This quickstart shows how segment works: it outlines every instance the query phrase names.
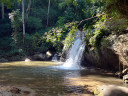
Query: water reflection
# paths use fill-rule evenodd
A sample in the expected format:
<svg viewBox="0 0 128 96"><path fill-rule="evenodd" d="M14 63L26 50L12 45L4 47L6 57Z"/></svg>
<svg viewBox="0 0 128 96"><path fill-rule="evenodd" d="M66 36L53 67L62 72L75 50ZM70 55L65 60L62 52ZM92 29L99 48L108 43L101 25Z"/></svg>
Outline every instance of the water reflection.
<svg viewBox="0 0 128 96"><path fill-rule="evenodd" d="M86 69L87 70L67 70L57 69L53 67L49 67L52 66L58 65L57 63L53 62L11 62L9 63L1 63L0 66L0 84L3 85L21 86L25 86L33 89L37 92L37 96L83 96L81 95L87 96L91 96L92 93L91 93L93 89L96 85L105 83L108 84L116 84L121 85L122 83L122 81L118 79L116 79L110 76L111 75L100 74L101 72L90 71ZM87 87L90 83L90 85L87 89Z"/></svg>

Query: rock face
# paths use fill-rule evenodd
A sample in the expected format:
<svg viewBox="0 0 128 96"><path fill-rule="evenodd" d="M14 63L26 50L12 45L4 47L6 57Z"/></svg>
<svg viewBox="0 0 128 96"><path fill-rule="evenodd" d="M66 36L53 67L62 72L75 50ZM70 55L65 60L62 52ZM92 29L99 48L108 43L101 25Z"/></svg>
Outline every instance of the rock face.
<svg viewBox="0 0 128 96"><path fill-rule="evenodd" d="M99 67L104 69L117 70L119 69L119 62L118 55L115 54L111 49L105 48L103 49L102 49L97 52L92 50L87 52L84 56L85 63L89 65Z"/></svg>
<svg viewBox="0 0 128 96"><path fill-rule="evenodd" d="M88 63L85 64L87 64L103 68L107 68L108 69L117 71L121 71L126 68L128 67L128 32L127 34L123 34L118 36L119 35L112 35L112 34L107 37L102 39L101 42L100 48L99 46L96 50L95 50L90 47L91 46L86 46L86 50L84 56L84 61Z"/></svg>
<svg viewBox="0 0 128 96"><path fill-rule="evenodd" d="M67 49L64 51L63 52L63 53L61 54L60 61L65 62L68 57L68 54L70 53L68 53L70 49L71 48Z"/></svg>

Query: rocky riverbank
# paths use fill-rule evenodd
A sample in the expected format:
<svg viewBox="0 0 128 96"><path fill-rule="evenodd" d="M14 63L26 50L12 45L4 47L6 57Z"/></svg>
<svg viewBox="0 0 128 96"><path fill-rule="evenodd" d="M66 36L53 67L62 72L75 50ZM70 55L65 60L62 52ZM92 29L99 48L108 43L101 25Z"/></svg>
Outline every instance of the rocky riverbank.
<svg viewBox="0 0 128 96"><path fill-rule="evenodd" d="M8 86L0 86L0 96L35 96L35 92L31 89L24 87Z"/></svg>

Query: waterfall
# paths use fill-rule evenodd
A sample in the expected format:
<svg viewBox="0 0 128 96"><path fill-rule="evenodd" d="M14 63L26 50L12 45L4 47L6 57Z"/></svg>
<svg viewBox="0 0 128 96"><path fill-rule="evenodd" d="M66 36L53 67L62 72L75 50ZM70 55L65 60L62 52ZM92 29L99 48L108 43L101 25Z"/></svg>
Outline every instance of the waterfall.
<svg viewBox="0 0 128 96"><path fill-rule="evenodd" d="M81 68L80 63L81 65L81 58L82 58L85 47L85 43L83 43L83 39L79 36L79 34L77 34L78 36L76 38L73 45L72 46L69 52L69 54L68 58L64 64L62 66L63 68L68 69L80 69Z"/></svg>
<svg viewBox="0 0 128 96"><path fill-rule="evenodd" d="M64 69L75 70L83 68L80 66L81 62L81 61L85 47L85 43L83 42L84 38L83 33L79 31L76 33L76 37L74 42L68 53L69 53L68 56L67 60L65 60L67 61L62 64L64 65L59 66L59 68Z"/></svg>

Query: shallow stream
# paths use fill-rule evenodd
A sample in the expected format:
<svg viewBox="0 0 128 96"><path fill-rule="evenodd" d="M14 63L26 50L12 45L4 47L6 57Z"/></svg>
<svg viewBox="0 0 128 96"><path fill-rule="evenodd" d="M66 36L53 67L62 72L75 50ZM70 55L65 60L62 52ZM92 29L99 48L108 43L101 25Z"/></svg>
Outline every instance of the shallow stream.
<svg viewBox="0 0 128 96"><path fill-rule="evenodd" d="M29 62L25 62L21 61L23 62L14 62L4 63L0 63L0 85L18 86L25 86L32 89L36 91L36 96L93 96L93 92L94 88L96 88L97 85L108 84L123 85L122 80L119 79L115 77L110 73L105 73L101 71L97 71L93 69L88 69L86 68L82 70L68 70L58 69L51 66L57 66L58 64L54 62L39 62L35 61Z"/></svg>

